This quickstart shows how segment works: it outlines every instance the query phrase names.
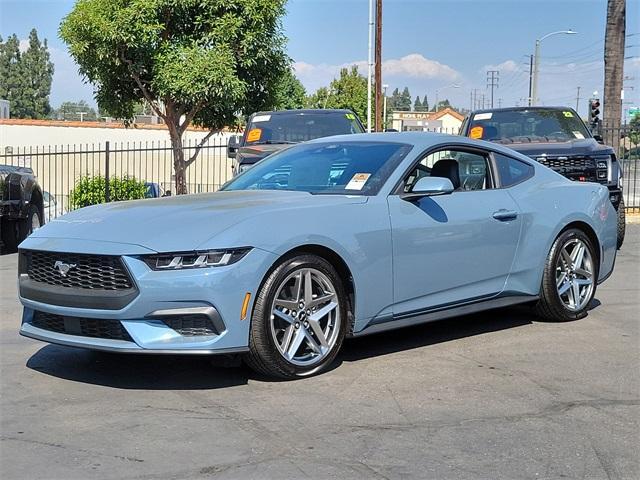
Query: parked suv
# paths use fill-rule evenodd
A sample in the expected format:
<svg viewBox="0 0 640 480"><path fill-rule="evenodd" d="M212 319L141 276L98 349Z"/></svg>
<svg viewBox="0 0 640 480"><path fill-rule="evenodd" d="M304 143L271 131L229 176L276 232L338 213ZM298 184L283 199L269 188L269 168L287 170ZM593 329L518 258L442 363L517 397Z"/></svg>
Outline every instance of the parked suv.
<svg viewBox="0 0 640 480"><path fill-rule="evenodd" d="M572 180L600 183L608 187L611 201L618 214L618 249L622 245L625 233L625 216L621 182L622 169L612 148L601 144L591 133L574 109L564 107L516 107L510 108L478 110L470 113L464 120L460 130L461 135L502 144L528 156Z"/></svg>
<svg viewBox="0 0 640 480"><path fill-rule="evenodd" d="M0 253L7 253L16 251L18 244L37 228L44 224L43 193L31 169L5 165L0 165Z"/></svg>
<svg viewBox="0 0 640 480"><path fill-rule="evenodd" d="M364 127L356 115L351 110L318 109L316 110L289 110L255 113L249 119L245 133L241 136L232 136L229 141L228 148L228 156L235 159L233 170L234 176L252 167L255 163L269 155L284 148L288 145L303 142L317 138L336 135L364 133Z"/></svg>

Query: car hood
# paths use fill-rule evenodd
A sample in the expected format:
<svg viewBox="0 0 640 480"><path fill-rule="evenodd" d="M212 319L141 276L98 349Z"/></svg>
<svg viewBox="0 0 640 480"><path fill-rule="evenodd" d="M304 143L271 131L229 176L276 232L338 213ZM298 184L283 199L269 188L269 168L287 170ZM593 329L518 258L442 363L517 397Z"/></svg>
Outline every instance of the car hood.
<svg viewBox="0 0 640 480"><path fill-rule="evenodd" d="M363 196L333 195L314 195L304 192L282 191L225 191L220 192L111 203L80 209L53 220L30 236L22 247L29 248L29 240L46 239L70 239L136 245L158 252L190 251L198 249L208 240L237 224L262 215L275 215L285 210L325 207L329 208L352 203L363 203L368 200ZM251 246L251 238L247 238L244 245ZM239 245L228 245L235 248Z"/></svg>
<svg viewBox="0 0 640 480"><path fill-rule="evenodd" d="M600 144L593 139L582 139L566 142L534 143L524 143L502 144L503 145L525 155L533 158L544 155L553 156L569 156L609 154L613 153L611 148Z"/></svg>

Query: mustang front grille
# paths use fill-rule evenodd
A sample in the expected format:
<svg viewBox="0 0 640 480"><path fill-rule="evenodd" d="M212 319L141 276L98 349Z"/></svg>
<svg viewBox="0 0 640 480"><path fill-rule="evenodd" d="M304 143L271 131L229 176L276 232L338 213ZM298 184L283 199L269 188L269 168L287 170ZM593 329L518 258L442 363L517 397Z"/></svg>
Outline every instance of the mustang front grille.
<svg viewBox="0 0 640 480"><path fill-rule="evenodd" d="M131 337L119 321L115 320L107 320L64 316L35 311L31 323L35 327L48 331L72 335L97 338L128 341L133 342Z"/></svg>
<svg viewBox="0 0 640 480"><path fill-rule="evenodd" d="M25 250L21 253L25 256L25 263L26 273L31 281L56 286L94 290L105 290L112 291L133 289L133 283L119 256L77 254L73 253L61 253Z"/></svg>

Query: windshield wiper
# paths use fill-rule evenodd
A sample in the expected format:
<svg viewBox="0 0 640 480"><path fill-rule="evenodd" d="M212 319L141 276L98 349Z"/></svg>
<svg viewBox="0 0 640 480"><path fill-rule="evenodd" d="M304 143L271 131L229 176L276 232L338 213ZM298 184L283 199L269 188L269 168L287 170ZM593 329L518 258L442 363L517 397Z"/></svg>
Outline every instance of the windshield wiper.
<svg viewBox="0 0 640 480"><path fill-rule="evenodd" d="M268 145L287 144L296 144L300 142L285 141L281 141L263 140L265 141L260 141L249 144L252 145Z"/></svg>

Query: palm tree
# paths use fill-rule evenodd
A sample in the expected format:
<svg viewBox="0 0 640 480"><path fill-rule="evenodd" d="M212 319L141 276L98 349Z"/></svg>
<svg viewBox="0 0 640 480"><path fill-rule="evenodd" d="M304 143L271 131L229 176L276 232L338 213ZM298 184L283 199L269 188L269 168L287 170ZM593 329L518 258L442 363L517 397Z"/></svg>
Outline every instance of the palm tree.
<svg viewBox="0 0 640 480"><path fill-rule="evenodd" d="M608 0L604 58L605 65L604 76L604 111L603 118L604 127L611 132L611 137L606 139L617 152L619 145L619 132L617 131L620 127L622 110L621 93L623 86L626 13L626 0Z"/></svg>

